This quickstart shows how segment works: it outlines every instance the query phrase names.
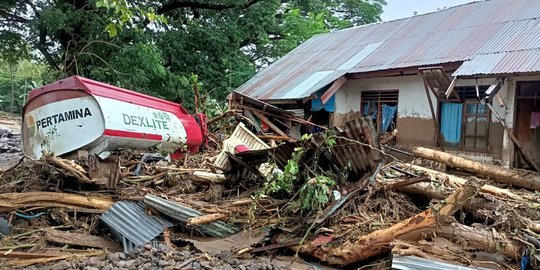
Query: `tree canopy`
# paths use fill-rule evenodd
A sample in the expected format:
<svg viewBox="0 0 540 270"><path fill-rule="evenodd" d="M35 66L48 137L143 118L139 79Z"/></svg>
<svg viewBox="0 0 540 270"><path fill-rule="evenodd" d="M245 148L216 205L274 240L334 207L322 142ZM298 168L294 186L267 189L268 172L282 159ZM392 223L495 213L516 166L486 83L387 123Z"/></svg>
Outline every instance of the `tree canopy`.
<svg viewBox="0 0 540 270"><path fill-rule="evenodd" d="M227 94L253 76L257 70L268 65L314 35L338 29L380 21L384 0L169 0L165 1L143 0L5 0L0 2L0 56L6 63L17 63L22 59L32 59L45 63L51 71L44 74L43 82L48 82L76 74L172 100L181 100L189 108L192 103L192 75L196 73L202 92L215 99L223 101Z"/></svg>

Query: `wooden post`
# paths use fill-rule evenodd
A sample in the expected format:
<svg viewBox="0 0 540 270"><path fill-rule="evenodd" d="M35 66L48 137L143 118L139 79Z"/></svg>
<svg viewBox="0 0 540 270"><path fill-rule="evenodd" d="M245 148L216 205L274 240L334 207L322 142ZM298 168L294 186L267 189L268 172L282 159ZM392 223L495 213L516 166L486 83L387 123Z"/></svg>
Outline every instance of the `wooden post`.
<svg viewBox="0 0 540 270"><path fill-rule="evenodd" d="M423 78L424 86L429 105L432 116L433 121L435 130L434 147L437 147L437 145L440 141L440 146L442 151L444 151L444 147L442 143L440 131L437 117L436 116L433 106L432 101L429 90L429 87L427 83L425 78Z"/></svg>

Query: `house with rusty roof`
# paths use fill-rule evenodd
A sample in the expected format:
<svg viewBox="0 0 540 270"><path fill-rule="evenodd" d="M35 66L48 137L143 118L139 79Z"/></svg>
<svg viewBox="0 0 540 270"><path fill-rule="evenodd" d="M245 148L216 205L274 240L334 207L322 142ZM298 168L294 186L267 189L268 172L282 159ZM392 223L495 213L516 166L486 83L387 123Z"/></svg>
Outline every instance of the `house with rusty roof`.
<svg viewBox="0 0 540 270"><path fill-rule="evenodd" d="M540 0L489 0L466 4L427 14L387 22L377 23L315 36L260 72L236 91L242 94L287 109L303 109L306 120L334 127L361 116L371 116L375 121L378 132L382 133L398 129L397 146L419 145L444 148L476 159L502 162L505 166L526 167L540 164ZM523 156L521 149L528 154Z"/></svg>

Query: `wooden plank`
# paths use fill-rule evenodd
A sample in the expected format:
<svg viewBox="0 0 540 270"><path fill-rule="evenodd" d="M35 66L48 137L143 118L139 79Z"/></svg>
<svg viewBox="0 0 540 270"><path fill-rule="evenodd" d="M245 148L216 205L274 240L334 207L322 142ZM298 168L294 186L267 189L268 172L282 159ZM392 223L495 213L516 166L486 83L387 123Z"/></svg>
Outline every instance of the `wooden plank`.
<svg viewBox="0 0 540 270"><path fill-rule="evenodd" d="M87 247L92 247L96 248L105 249L116 252L122 250L118 244L103 237L71 232L67 231L53 230L47 230L45 234L46 241L62 244L66 244Z"/></svg>
<svg viewBox="0 0 540 270"><path fill-rule="evenodd" d="M427 83L425 77L424 79L424 85L425 91L428 101L435 129L436 134L435 135L435 140L434 144L435 148L437 146L437 142L441 141L441 137L440 130L433 106L432 101L429 90L428 89L429 87ZM441 148L444 152L444 148L442 142L441 144Z"/></svg>
<svg viewBox="0 0 540 270"><path fill-rule="evenodd" d="M263 133L262 129L258 124L258 123L253 115L253 113L248 109L244 109L243 112L244 116L248 118L252 123L254 127L258 133Z"/></svg>
<svg viewBox="0 0 540 270"><path fill-rule="evenodd" d="M325 105L330 99L341 87L347 80L348 79L344 76L343 76L334 81L334 82L325 92L321 97L322 105Z"/></svg>
<svg viewBox="0 0 540 270"><path fill-rule="evenodd" d="M293 137L295 139L299 140L302 136L302 134L298 131L292 128L292 125L288 124L285 123L277 119L276 118L276 122L277 122L282 125L288 128L288 131L289 129L291 133L293 133L295 134L290 137Z"/></svg>
<svg viewBox="0 0 540 270"><path fill-rule="evenodd" d="M253 114L255 114L260 120L265 122L271 129L280 135L289 137L287 134L280 129L274 124L265 116L261 113L254 111L253 110Z"/></svg>
<svg viewBox="0 0 540 270"><path fill-rule="evenodd" d="M485 94L486 96L487 102L491 102L493 98L499 91L500 90L504 80L503 78L498 78L494 83L490 85L490 87L486 90Z"/></svg>
<svg viewBox="0 0 540 270"><path fill-rule="evenodd" d="M290 139L289 138L288 136L284 136L268 135L257 135L257 137L261 139L276 140L281 141Z"/></svg>
<svg viewBox="0 0 540 270"><path fill-rule="evenodd" d="M261 173L260 171L254 168L241 159L237 157L233 154L229 152L225 152L227 156L235 162L236 162L243 167L247 169L255 175L260 181L264 181L265 179L265 178Z"/></svg>
<svg viewBox="0 0 540 270"><path fill-rule="evenodd" d="M236 107L244 109L247 109L254 113L255 112L259 112L263 114L272 115L273 117L288 120L302 124L312 126L318 127L324 130L327 130L327 127L321 126L304 119L295 116L291 116L276 114L270 113L272 112L267 112L249 107L244 105L236 105Z"/></svg>
<svg viewBox="0 0 540 270"><path fill-rule="evenodd" d="M46 253L26 252L21 252L13 251L8 253L6 252L1 252L0 254L0 258L6 258L23 259L27 259L46 258L50 258L67 255L64 253Z"/></svg>
<svg viewBox="0 0 540 270"><path fill-rule="evenodd" d="M251 104L250 108L254 108L261 109L261 107L263 111L269 111L275 113L279 113L289 115L293 115L293 113L275 106L265 102L250 97L237 92L233 92L231 101L235 104L242 105L246 106L246 104Z"/></svg>
<svg viewBox="0 0 540 270"><path fill-rule="evenodd" d="M445 93L446 98L448 99L452 93L453 92L455 91L455 85L457 78L458 77L454 77L454 79L453 79Z"/></svg>

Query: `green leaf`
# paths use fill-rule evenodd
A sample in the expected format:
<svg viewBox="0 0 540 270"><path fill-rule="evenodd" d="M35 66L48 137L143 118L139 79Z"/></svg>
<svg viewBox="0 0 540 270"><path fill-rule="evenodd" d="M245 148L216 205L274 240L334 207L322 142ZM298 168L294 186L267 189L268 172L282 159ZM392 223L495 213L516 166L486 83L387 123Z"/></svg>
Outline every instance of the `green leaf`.
<svg viewBox="0 0 540 270"><path fill-rule="evenodd" d="M105 0L97 0L96 3L96 7L99 8L104 7L105 3L104 4Z"/></svg>
<svg viewBox="0 0 540 270"><path fill-rule="evenodd" d="M116 36L117 34L117 29L115 24L113 23L109 23L105 28L105 29L109 34L109 35L111 38Z"/></svg>
<svg viewBox="0 0 540 270"><path fill-rule="evenodd" d="M154 13L148 12L150 13L146 13L146 17L147 17L149 21L154 22L152 21L156 20L156 14Z"/></svg>

